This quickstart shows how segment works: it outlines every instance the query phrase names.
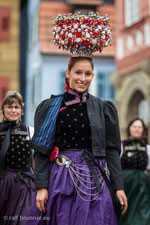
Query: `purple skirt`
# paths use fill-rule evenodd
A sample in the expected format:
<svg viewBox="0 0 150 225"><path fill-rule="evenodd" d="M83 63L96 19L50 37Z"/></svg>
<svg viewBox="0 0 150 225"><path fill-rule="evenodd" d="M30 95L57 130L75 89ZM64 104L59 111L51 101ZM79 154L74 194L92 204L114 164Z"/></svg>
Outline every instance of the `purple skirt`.
<svg viewBox="0 0 150 225"><path fill-rule="evenodd" d="M29 171L22 174L17 174L18 170L17 171L13 169L6 169L5 172L5 177L2 179L0 179L0 196L1 194L0 201L0 225L25 225L26 223L26 217L27 217L29 213L29 209L35 197L35 189L33 173Z"/></svg>
<svg viewBox="0 0 150 225"><path fill-rule="evenodd" d="M99 193L97 187L86 163L81 157L81 150L70 149L72 150L67 150L61 153L70 159L69 164L61 166L56 164L56 162L53 162L50 172L49 189L48 188L49 197L47 202L45 206L46 210L46 214L42 213L37 209L35 200L31 208L30 215L27 225L117 225L117 218L109 191L98 169L94 164L93 166L98 178L100 185L104 192ZM106 164L105 160L95 157L95 161L100 165L102 169L106 168Z"/></svg>

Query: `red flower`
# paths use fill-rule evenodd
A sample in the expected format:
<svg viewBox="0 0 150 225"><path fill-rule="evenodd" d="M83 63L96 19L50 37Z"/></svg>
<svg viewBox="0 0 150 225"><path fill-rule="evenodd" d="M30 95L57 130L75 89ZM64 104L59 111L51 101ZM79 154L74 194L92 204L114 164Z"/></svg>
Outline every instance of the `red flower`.
<svg viewBox="0 0 150 225"><path fill-rule="evenodd" d="M63 35L65 34L61 35L61 39L64 40L65 39L65 35Z"/></svg>
<svg viewBox="0 0 150 225"><path fill-rule="evenodd" d="M89 40L84 40L83 42L87 47L90 43L90 40L88 39Z"/></svg>
<svg viewBox="0 0 150 225"><path fill-rule="evenodd" d="M93 18L91 18L91 22L95 23L97 21Z"/></svg>
<svg viewBox="0 0 150 225"><path fill-rule="evenodd" d="M94 33L94 37L97 38L98 37L98 33Z"/></svg>
<svg viewBox="0 0 150 225"><path fill-rule="evenodd" d="M106 35L106 40L108 40L109 39L109 35Z"/></svg>
<svg viewBox="0 0 150 225"><path fill-rule="evenodd" d="M98 21L98 24L101 24L102 22L100 18Z"/></svg>
<svg viewBox="0 0 150 225"><path fill-rule="evenodd" d="M79 21L75 20L74 19L73 23L77 23Z"/></svg>
<svg viewBox="0 0 150 225"><path fill-rule="evenodd" d="M84 24L88 22L89 21L85 18L83 18L83 22Z"/></svg>
<svg viewBox="0 0 150 225"><path fill-rule="evenodd" d="M77 32L76 36L77 38L81 38L82 36L83 35L79 32Z"/></svg>
<svg viewBox="0 0 150 225"><path fill-rule="evenodd" d="M63 25L62 21L59 21L59 25L62 26Z"/></svg>
<svg viewBox="0 0 150 225"><path fill-rule="evenodd" d="M68 22L66 21L63 22L65 23L63 24L68 25Z"/></svg>
<svg viewBox="0 0 150 225"><path fill-rule="evenodd" d="M68 43L72 43L72 39L70 38L68 38Z"/></svg>

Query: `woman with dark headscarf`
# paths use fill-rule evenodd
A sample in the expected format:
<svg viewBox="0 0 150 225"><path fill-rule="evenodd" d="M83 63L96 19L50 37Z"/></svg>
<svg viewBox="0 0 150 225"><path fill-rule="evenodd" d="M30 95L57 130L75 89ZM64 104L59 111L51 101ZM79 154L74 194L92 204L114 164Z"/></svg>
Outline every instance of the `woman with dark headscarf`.
<svg viewBox="0 0 150 225"><path fill-rule="evenodd" d="M33 200L35 191L34 182L33 172L32 167L32 152L30 144L30 129L26 125L21 122L21 116L23 112L23 105L24 107L23 99L20 93L15 91L9 91L3 100L2 105L3 120L0 124L0 191L1 195L0 204L0 225L22 225L26 224L26 218L28 215L28 211L31 204Z"/></svg>
<svg viewBox="0 0 150 225"><path fill-rule="evenodd" d="M136 117L130 122L127 128L127 132L128 138L122 142L123 144L123 153L121 159L123 171L124 179L125 190L128 198L128 209L125 215L120 217L120 225L150 225L150 179L148 175L150 167L150 147L147 142L147 141L144 137L145 125L142 119Z"/></svg>

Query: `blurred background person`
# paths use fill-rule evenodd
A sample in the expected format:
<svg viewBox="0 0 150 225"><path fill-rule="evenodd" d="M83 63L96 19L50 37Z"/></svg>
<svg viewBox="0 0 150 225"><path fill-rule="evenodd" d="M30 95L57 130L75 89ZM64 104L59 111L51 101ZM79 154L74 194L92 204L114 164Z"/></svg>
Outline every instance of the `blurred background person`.
<svg viewBox="0 0 150 225"><path fill-rule="evenodd" d="M124 178L125 191L128 199L128 208L126 213L124 216L120 215L119 225L146 225L150 224L150 178L148 177L150 166L150 144L149 146L145 137L144 138L145 129L145 125L142 119L136 117L130 122L127 128L127 133L128 139L123 141L123 153L121 159Z"/></svg>
<svg viewBox="0 0 150 225"><path fill-rule="evenodd" d="M23 112L23 105L24 107L23 99L20 93L15 91L8 91L2 103L3 120L0 124L0 191L1 195L0 208L0 224L3 225L7 224L20 225L24 225L26 222L25 218L28 214L28 210L33 200L35 191L34 182L33 170L31 169L32 165L32 151L30 145L30 132L29 128L21 122L21 116Z"/></svg>

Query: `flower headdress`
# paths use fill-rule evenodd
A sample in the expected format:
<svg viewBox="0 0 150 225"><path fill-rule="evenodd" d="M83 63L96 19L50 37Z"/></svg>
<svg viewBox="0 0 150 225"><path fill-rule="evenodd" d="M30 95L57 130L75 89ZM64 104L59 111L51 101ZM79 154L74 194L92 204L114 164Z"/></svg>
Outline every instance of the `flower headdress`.
<svg viewBox="0 0 150 225"><path fill-rule="evenodd" d="M102 52L103 49L109 45L112 39L111 34L111 30L109 22L109 18L107 14L103 16L100 16L98 12L95 13L91 12L87 15L82 15L81 12L76 13L78 14L74 14L70 13L61 15L60 13L57 17L53 17L53 33L54 37L53 39L53 43L60 48L64 49L62 50L70 51L72 55L81 56L87 56L91 57L93 53L97 51Z"/></svg>

